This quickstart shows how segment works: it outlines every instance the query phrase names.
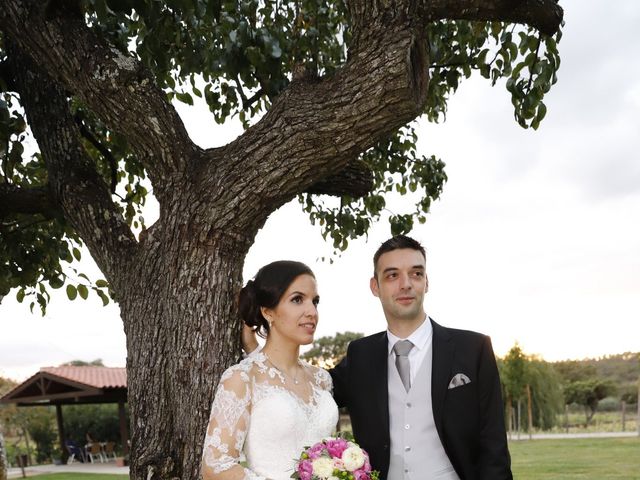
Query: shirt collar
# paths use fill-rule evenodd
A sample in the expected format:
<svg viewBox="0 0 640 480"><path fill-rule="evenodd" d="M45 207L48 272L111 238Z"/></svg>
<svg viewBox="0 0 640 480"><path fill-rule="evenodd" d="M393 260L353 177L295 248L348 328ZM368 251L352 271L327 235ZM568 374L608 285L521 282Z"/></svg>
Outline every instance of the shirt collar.
<svg viewBox="0 0 640 480"><path fill-rule="evenodd" d="M418 350L421 350L427 347L432 335L433 329L430 319L427 315L421 325L408 337L406 339L411 341ZM387 329L388 347L388 354L391 354L394 345L398 341L403 339L395 335Z"/></svg>

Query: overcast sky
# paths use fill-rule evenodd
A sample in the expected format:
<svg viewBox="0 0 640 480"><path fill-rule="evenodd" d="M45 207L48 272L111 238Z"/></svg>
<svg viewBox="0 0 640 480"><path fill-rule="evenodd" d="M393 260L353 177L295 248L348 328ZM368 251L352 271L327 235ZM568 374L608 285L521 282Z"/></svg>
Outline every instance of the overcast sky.
<svg viewBox="0 0 640 480"><path fill-rule="evenodd" d="M483 79L465 81L450 103L447 120L443 125L419 124L420 150L425 155L435 154L446 160L449 179L441 200L434 204L427 223L411 233L426 245L430 290L425 300L428 314L443 325L480 331L491 335L497 355L503 355L517 340L527 353L538 354L549 360L594 356L640 350L640 95L640 64L635 60L640 49L640 5L636 0L600 1L564 1L566 27L559 47L562 60L558 83L547 97L548 115L538 131L523 130L514 122L509 95L501 85L493 88ZM386 327L379 305L368 289L373 251L390 234L386 220L375 226L367 238L356 242L331 265L317 260L332 251L295 202L275 213L260 233L245 262L245 279L252 277L261 265L283 257L306 261L316 272L321 298L318 337L348 330L370 334ZM126 357L125 340L117 306L102 308L99 299L70 302L56 295L45 317L32 315L10 295L0 306L0 375L22 380L42 367L72 360L101 358L110 366L124 366ZM203 147L225 144L238 130L217 128L204 109L179 107L192 138ZM95 267L86 263L83 270L92 272Z"/></svg>

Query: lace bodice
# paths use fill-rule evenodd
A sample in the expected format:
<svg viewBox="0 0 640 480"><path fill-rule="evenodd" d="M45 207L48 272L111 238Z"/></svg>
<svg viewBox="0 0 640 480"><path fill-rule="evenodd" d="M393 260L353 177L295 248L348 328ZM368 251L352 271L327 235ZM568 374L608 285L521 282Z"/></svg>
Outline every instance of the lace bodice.
<svg viewBox="0 0 640 480"><path fill-rule="evenodd" d="M265 354L260 351L226 370L222 375L213 403L203 451L203 471L206 479L208 473L222 473L242 463L245 479L288 479L293 472L294 462L305 446L309 446L332 434L338 421L338 410L331 394L332 385L330 375L324 370L302 362L307 378L312 378L309 398L303 399L288 388L283 374L269 362Z"/></svg>

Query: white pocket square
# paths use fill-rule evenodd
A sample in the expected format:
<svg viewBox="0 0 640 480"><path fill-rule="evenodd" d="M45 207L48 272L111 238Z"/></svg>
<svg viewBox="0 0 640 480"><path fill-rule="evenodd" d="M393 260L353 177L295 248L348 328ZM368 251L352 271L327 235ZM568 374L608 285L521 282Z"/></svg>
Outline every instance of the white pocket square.
<svg viewBox="0 0 640 480"><path fill-rule="evenodd" d="M471 381L468 376L462 373L457 373L451 380L448 386L448 389L452 389L471 383Z"/></svg>

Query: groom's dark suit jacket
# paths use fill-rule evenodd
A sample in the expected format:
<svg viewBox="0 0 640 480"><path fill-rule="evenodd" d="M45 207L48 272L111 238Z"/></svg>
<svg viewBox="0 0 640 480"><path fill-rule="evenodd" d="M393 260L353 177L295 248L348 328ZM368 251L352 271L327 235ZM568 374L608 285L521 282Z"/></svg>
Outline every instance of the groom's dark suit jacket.
<svg viewBox="0 0 640 480"><path fill-rule="evenodd" d="M431 320L433 327L432 347L433 357L431 386L434 421L442 444L453 466L461 480L495 480L512 479L504 422L501 389L496 362L489 337L473 332L442 327ZM331 371L334 387L334 397L339 407L347 407L351 418L355 440L369 453L372 466L381 472L381 478L386 478L389 466L390 448L387 371L388 343L386 331L350 342L346 357ZM471 379L468 384L449 389L450 380L459 372Z"/></svg>

